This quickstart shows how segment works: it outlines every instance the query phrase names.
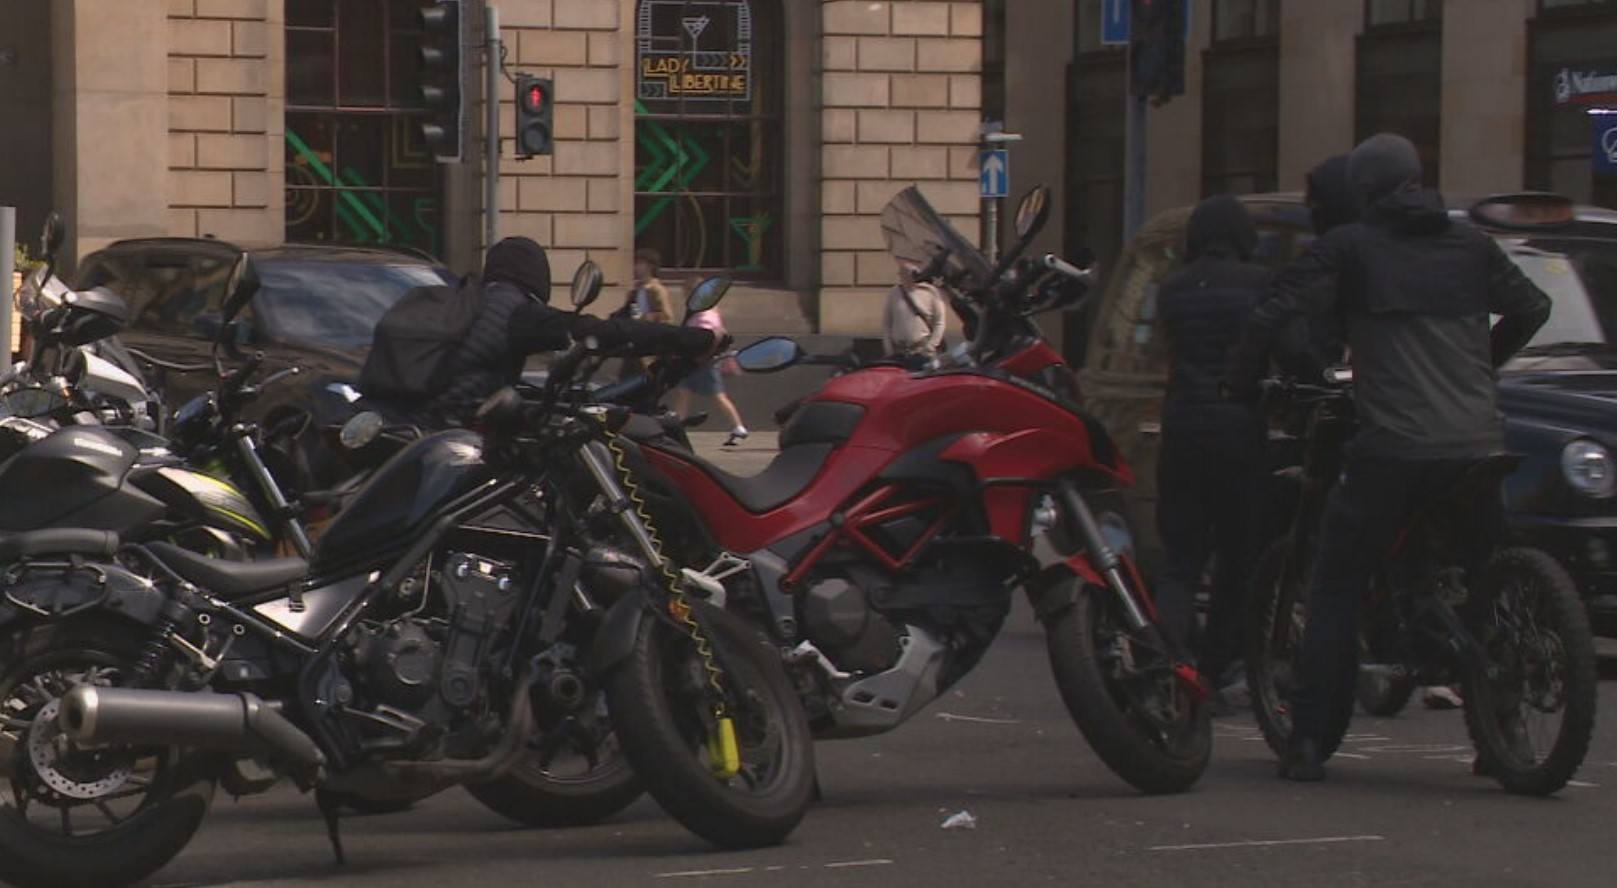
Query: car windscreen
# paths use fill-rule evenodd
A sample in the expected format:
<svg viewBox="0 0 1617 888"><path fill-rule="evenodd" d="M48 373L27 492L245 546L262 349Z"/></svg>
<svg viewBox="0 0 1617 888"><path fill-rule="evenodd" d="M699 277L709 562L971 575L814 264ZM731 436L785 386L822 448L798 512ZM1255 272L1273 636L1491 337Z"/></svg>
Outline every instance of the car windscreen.
<svg viewBox="0 0 1617 888"><path fill-rule="evenodd" d="M252 305L272 338L284 343L346 350L370 346L374 328L384 313L412 288L449 283L447 275L432 266L265 259L257 263L263 284Z"/></svg>
<svg viewBox="0 0 1617 888"><path fill-rule="evenodd" d="M1551 317L1530 342L1530 348L1559 343L1598 343L1617 342L1617 240L1610 241L1587 239L1534 239L1510 247L1508 252L1527 276L1550 296L1552 303Z"/></svg>

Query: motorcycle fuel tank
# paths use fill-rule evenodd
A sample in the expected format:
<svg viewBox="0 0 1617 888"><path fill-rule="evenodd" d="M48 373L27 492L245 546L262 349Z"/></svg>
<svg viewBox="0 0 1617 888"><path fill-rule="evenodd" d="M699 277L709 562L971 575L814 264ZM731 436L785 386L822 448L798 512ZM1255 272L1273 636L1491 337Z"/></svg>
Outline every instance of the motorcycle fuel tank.
<svg viewBox="0 0 1617 888"><path fill-rule="evenodd" d="M403 545L443 505L468 492L491 477L492 472L482 459L482 437L462 429L437 433L411 444L382 466L349 505L330 524L321 537L311 561L318 567L354 560L371 553L385 551Z"/></svg>
<svg viewBox="0 0 1617 888"><path fill-rule="evenodd" d="M68 426L50 434L0 464L0 523L0 531L23 531L55 526L69 526L124 532L156 519L165 510L162 502L124 482L139 456L138 449L109 431L93 426Z"/></svg>

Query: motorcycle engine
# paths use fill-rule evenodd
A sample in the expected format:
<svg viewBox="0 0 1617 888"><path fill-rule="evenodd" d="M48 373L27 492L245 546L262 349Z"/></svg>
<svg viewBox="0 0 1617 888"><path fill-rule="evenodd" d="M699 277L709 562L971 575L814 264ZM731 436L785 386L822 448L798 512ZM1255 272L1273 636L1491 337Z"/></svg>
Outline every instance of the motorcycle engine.
<svg viewBox="0 0 1617 888"><path fill-rule="evenodd" d="M360 694L356 711L364 733L374 736L379 726L386 733L418 733L430 725L437 729L430 734L453 733L459 725L469 723L488 710L490 703L486 679L494 654L500 651L518 600L510 566L475 555L454 552L446 559L444 569L430 573L428 586L409 612L394 619L364 624L357 631L350 649Z"/></svg>
<svg viewBox="0 0 1617 888"><path fill-rule="evenodd" d="M818 581L808 589L800 607L806 635L841 669L862 672L880 672L892 667L900 654L899 635L891 623L872 609L863 590L846 579L831 578Z"/></svg>

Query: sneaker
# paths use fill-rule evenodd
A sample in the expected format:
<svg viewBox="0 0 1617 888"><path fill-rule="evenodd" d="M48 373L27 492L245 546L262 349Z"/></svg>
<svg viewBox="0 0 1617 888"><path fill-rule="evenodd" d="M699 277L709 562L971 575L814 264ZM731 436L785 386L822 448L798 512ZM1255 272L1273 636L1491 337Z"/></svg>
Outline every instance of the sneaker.
<svg viewBox="0 0 1617 888"><path fill-rule="evenodd" d="M737 426L731 432L729 436L722 446L727 447L733 447L746 439L750 436L750 431L743 426Z"/></svg>
<svg viewBox="0 0 1617 888"><path fill-rule="evenodd" d="M1463 699L1455 688L1448 686L1431 686L1426 689L1424 700L1426 708L1434 710L1455 710L1463 707Z"/></svg>

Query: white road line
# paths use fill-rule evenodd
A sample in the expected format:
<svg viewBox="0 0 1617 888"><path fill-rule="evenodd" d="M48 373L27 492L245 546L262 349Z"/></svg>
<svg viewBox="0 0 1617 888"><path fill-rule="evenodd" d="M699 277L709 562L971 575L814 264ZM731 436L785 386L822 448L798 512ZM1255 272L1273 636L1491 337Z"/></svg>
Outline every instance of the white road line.
<svg viewBox="0 0 1617 888"><path fill-rule="evenodd" d="M700 877L720 875L733 875L750 873L755 871L755 867L681 871L655 874L654 878L681 878Z"/></svg>
<svg viewBox="0 0 1617 888"><path fill-rule="evenodd" d="M934 716L947 722L964 722L997 725L1017 725L1021 723L1019 719L1005 719L959 715L946 712L937 712Z"/></svg>
<svg viewBox="0 0 1617 888"><path fill-rule="evenodd" d="M1343 752L1339 750L1334 753L1334 757L1362 760L1368 760L1372 757L1363 754Z"/></svg>
<svg viewBox="0 0 1617 888"><path fill-rule="evenodd" d="M1574 780L1569 780L1568 783L1569 786L1584 788L1598 788L1599 784L1589 782Z"/></svg>
<svg viewBox="0 0 1617 888"><path fill-rule="evenodd" d="M1360 835L1276 840L1257 840L1217 843L1156 846L1148 848L1149 851L1185 851L1256 847L1266 847L1315 844L1331 844L1379 841L1386 840L1382 835Z"/></svg>
<svg viewBox="0 0 1617 888"><path fill-rule="evenodd" d="M867 867L890 865L895 862L890 859L871 859L867 860L860 860L826 863L824 867L833 869L842 868Z"/></svg>

